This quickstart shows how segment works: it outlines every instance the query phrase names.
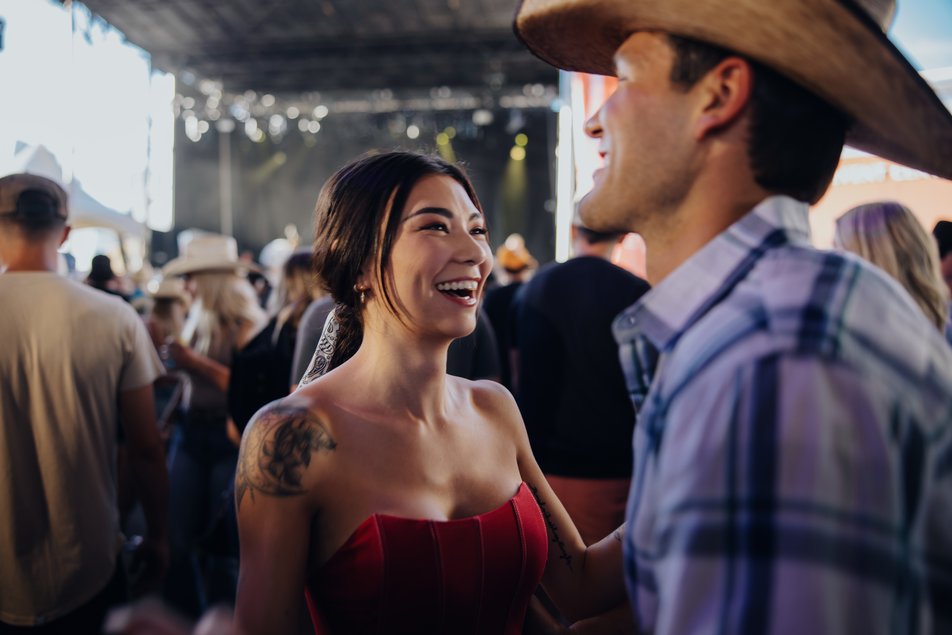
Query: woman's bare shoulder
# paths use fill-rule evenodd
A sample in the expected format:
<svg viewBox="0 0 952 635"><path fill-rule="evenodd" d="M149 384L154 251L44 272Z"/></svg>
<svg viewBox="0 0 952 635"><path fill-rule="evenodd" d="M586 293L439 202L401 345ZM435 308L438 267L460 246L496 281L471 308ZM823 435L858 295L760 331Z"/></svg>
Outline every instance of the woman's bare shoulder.
<svg viewBox="0 0 952 635"><path fill-rule="evenodd" d="M481 404L489 407L502 408L506 408L510 406L515 406L515 401L512 395L506 387L495 381L486 379L478 380L469 380L457 378L470 392L475 403Z"/></svg>
<svg viewBox="0 0 952 635"><path fill-rule="evenodd" d="M519 428L523 426L520 412L514 398L507 388L500 383L490 380L470 380L455 378L458 382L461 389L466 391L474 408L486 418L491 423L509 428Z"/></svg>
<svg viewBox="0 0 952 635"><path fill-rule="evenodd" d="M250 421L242 436L236 475L236 503L239 509L246 497L253 501L258 496L281 498L305 496L320 479L321 465L327 462L323 459L334 452L337 446L327 415L312 407L313 402L296 394L271 403L259 410Z"/></svg>

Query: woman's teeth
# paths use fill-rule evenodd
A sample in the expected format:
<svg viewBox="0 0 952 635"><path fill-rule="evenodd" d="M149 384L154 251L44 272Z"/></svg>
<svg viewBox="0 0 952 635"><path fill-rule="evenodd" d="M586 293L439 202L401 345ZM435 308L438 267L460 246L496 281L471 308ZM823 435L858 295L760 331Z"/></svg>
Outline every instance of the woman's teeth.
<svg viewBox="0 0 952 635"><path fill-rule="evenodd" d="M437 290L443 293L449 293L461 297L471 297L478 288L478 281L467 280L465 281L456 281L440 283L436 285Z"/></svg>

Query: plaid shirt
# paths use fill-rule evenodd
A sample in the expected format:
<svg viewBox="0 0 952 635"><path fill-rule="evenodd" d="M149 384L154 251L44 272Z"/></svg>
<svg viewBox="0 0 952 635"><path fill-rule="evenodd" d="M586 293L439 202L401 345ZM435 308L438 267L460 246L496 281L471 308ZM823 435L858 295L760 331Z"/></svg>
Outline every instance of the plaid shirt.
<svg viewBox="0 0 952 635"><path fill-rule="evenodd" d="M635 466L628 508L624 566L637 621L647 633L797 633L952 633L952 351L903 290L883 273L846 254L817 251L810 246L806 206L784 197L771 197L710 242L616 320L614 329L631 395L640 412L634 438Z"/></svg>

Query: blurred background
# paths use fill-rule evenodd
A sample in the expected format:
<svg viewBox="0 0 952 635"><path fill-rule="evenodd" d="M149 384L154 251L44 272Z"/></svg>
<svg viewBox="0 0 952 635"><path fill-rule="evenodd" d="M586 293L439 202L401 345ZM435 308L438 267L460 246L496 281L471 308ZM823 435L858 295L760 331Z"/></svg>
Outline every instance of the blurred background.
<svg viewBox="0 0 952 635"><path fill-rule="evenodd" d="M517 232L540 263L568 257L568 228L574 203L587 189L599 158L580 127L613 88L613 80L557 71L531 56L511 32L515 0L92 0L0 0L0 172L29 171L59 179L71 190L75 231L67 247L77 272L86 271L94 254L107 253L119 275L163 264L178 254L179 236L185 229L233 234L241 250L257 261L311 241L311 211L322 183L337 167L367 150L399 148L433 151L468 168L487 213L494 248ZM881 198L897 199L913 209L928 228L939 218L952 218L952 184L847 148L832 191L813 210L815 242L829 246L834 218L854 204ZM952 4L946 0L902 0L890 35L948 104L952 106ZM634 236L616 260L640 273L644 254Z"/></svg>

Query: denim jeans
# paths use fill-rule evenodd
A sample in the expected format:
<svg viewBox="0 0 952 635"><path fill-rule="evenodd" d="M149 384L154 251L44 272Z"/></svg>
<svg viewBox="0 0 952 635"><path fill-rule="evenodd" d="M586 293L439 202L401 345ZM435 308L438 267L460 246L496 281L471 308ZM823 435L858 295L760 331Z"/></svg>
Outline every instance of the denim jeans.
<svg viewBox="0 0 952 635"><path fill-rule="evenodd" d="M188 415L185 424L174 434L169 455L170 467L170 513L169 517L170 567L166 580L164 596L167 601L187 616L196 618L209 606L220 603L233 604L237 583L237 533L233 503L233 485L238 451L227 437L224 413L199 412ZM215 532L214 540L207 539Z"/></svg>

